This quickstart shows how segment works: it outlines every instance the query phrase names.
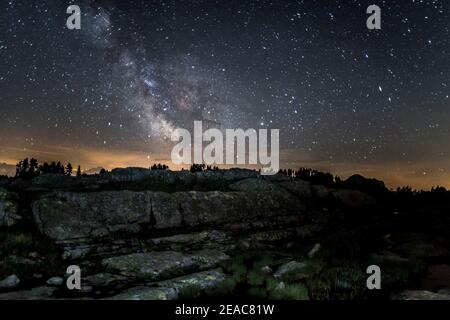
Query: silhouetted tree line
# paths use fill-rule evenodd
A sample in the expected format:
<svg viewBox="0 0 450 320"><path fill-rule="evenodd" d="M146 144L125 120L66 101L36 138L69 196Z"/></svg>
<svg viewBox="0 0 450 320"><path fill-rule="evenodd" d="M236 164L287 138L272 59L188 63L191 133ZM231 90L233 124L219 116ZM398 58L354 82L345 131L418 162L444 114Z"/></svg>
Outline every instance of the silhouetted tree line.
<svg viewBox="0 0 450 320"><path fill-rule="evenodd" d="M169 167L166 165L158 163L159 164L154 164L149 168L152 170L168 170Z"/></svg>
<svg viewBox="0 0 450 320"><path fill-rule="evenodd" d="M447 199L449 197L450 193L445 187L441 186L432 187L430 191L418 190L413 189L409 186L403 186L396 189L395 195L398 200L406 202L415 199L425 198L431 201L438 200L443 198Z"/></svg>
<svg viewBox="0 0 450 320"><path fill-rule="evenodd" d="M42 174L61 174L71 176L73 172L73 167L71 163L69 163L66 165L62 164L60 161L56 162L54 161L50 163L46 162L40 165L36 159L32 158L30 159L26 158L20 161L16 165L16 173L15 177L19 178L30 179L34 178ZM81 176L81 168L82 167L78 166L76 174L77 176Z"/></svg>
<svg viewBox="0 0 450 320"><path fill-rule="evenodd" d="M340 187L343 185L343 181L338 176L334 176L328 172L323 172L309 168L301 168L297 170L289 169L282 169L278 172L293 178L297 178L302 180L307 181L312 184L322 185L330 187Z"/></svg>
<svg viewBox="0 0 450 320"><path fill-rule="evenodd" d="M397 187L396 192L397 194L402 195L409 195L407 194L415 195L423 193L427 193L429 191L417 190L413 190L411 186L405 186L401 187ZM432 187L429 193L438 194L444 194L448 192L445 187L441 186L435 186L437 187Z"/></svg>
<svg viewBox="0 0 450 320"><path fill-rule="evenodd" d="M211 171L216 171L220 169L216 166L212 166L203 164L192 164L190 168L190 172L194 172Z"/></svg>

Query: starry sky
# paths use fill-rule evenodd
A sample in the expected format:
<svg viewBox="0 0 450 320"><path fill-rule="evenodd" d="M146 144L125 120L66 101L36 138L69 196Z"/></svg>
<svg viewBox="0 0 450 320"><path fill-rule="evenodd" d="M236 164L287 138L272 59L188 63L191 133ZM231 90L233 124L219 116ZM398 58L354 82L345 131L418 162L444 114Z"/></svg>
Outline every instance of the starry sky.
<svg viewBox="0 0 450 320"><path fill-rule="evenodd" d="M427 0L315 1L214 1L210 0L134 1L14 1L2 0L0 7L0 174L9 172L19 159L33 156L42 161L58 160L80 164L84 170L97 167L148 166L156 162L170 164L171 132L176 127L191 128L194 120L203 120L209 127L226 128L280 129L280 165L285 168L311 167L332 172L344 178L354 173L383 179L390 188L407 184L419 189L438 185L450 187L450 46L449 42L450 14L448 1ZM371 3L381 7L381 30L368 30L366 9ZM81 30L68 30L66 8L71 4L79 5L81 10Z"/></svg>

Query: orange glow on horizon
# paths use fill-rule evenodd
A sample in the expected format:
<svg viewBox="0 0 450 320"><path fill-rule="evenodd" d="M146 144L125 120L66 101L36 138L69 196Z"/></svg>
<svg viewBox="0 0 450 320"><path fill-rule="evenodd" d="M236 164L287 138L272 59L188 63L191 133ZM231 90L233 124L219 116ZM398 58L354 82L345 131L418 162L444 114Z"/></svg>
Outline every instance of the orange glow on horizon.
<svg viewBox="0 0 450 320"><path fill-rule="evenodd" d="M0 147L0 151L4 151L0 155L0 174L14 175L15 165L20 159L35 157L40 162L60 161L66 165L70 161L75 169L79 164L84 172L97 168L103 168L107 170L124 167L142 167L149 168L152 164L159 163L167 165L172 170L188 169L188 165L174 165L167 157L168 153L149 156L146 152L133 151L127 152L116 150L80 149L76 150L64 147L50 147L44 150L38 149L34 150L28 149ZM309 167L323 171L327 171L344 179L357 173L367 177L374 178L384 181L387 187L392 189L407 185L417 189L427 190L434 186L440 185L448 189L450 188L450 172L440 171L435 168L442 168L443 164L433 162L410 164L395 163L375 164L349 163L331 163L324 161L314 161L314 159L305 159L301 161L292 161L281 163L281 168L290 168ZM250 166L227 165L217 166L223 168L237 167L250 168ZM280 157L289 157L289 151ZM428 169L417 170L418 167Z"/></svg>

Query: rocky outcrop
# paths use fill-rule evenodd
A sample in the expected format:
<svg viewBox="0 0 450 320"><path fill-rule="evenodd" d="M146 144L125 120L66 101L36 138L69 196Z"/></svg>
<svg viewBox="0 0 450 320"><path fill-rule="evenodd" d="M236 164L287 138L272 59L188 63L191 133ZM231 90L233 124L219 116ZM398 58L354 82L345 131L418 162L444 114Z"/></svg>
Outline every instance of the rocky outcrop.
<svg viewBox="0 0 450 320"><path fill-rule="evenodd" d="M302 272L306 269L307 265L306 263L294 261L291 261L281 265L274 274L274 277L277 278L287 281L293 281L303 279L306 275Z"/></svg>
<svg viewBox="0 0 450 320"><path fill-rule="evenodd" d="M151 176L166 177L177 175L177 179L184 175L200 179L211 179L219 177L224 181L230 179L227 191L181 191L172 193L157 191L130 191L126 190L112 191L80 192L58 191L41 195L32 203L33 219L41 232L61 245L65 249L64 257L71 260L84 258L88 255L107 256L111 254L125 254L135 252L144 246L152 250L180 250L188 243L190 249L221 249L233 247L236 243L234 233L247 234L247 241L279 241L294 237L305 238L321 228L316 217L306 215L306 204L317 198L324 207L329 200L348 208L357 209L373 206L375 200L370 196L358 191L325 188L320 186L310 186L308 182L298 180L292 181L287 177L271 180L264 177L251 177L256 171L246 170L228 170L208 171L195 173L158 170L144 170L133 168L112 171L125 179L138 179Z"/></svg>
<svg viewBox="0 0 450 320"><path fill-rule="evenodd" d="M94 274L83 278L83 283L88 286L93 287L97 289L101 289L105 287L122 287L132 282L132 279L122 275L105 272Z"/></svg>
<svg viewBox="0 0 450 320"><path fill-rule="evenodd" d="M213 182L222 181L229 182L236 181L248 178L255 178L259 176L258 172L253 170L241 169L219 170L210 170L192 173L188 171L153 170L145 168L133 167L121 168L114 169L109 173L103 174L101 178L113 181L130 182L138 182L147 179L154 179L169 185L177 182L181 182L189 185L198 182Z"/></svg>
<svg viewBox="0 0 450 320"><path fill-rule="evenodd" d="M275 299L292 298L339 298L351 296L365 297L363 290L347 291L358 283L364 283L366 264L380 265L384 275L384 288L406 288L397 284L419 279L424 270L422 261L447 261L449 249L443 216L429 224L430 228L440 227L441 235L425 230L423 235L394 232L401 215L391 217L383 214L386 204L376 191L369 195L377 184L355 176L348 181L348 187L370 185L367 192L317 185L285 175L262 176L256 171L241 169L173 172L168 170L150 170L143 168L125 168L90 176L72 177L57 175L43 175L32 180L16 179L0 190L0 233L0 276L0 299L42 299L55 298L163 300L204 297L210 294L246 294ZM67 265L79 265L82 271L81 290L66 289ZM404 298L436 298L449 292L426 293L403 293ZM344 265L348 255L361 257L365 262L363 266ZM334 265L343 261L343 267ZM6 278L13 273L18 276Z"/></svg>
<svg viewBox="0 0 450 320"><path fill-rule="evenodd" d="M86 193L56 192L42 196L32 204L34 220L42 233L68 248L72 257L81 257L92 250L92 243L98 248L103 247L95 243L104 243L103 251L119 250L124 245L130 248L130 243L120 243L120 239L151 232L180 229L187 230L200 227L204 229L217 228L225 230L246 230L260 223L261 227L288 224L301 224L304 205L299 199L283 192L222 192L218 191L202 192L180 192L170 193L146 191L137 192L123 191L90 192ZM216 233L211 239L219 242L225 237ZM155 239L154 242L169 241L172 239ZM148 238L158 238L153 236Z"/></svg>
<svg viewBox="0 0 450 320"><path fill-rule="evenodd" d="M207 270L168 280L158 282L153 284L154 285L160 287L172 288L176 290L177 294L179 294L184 290L190 289L195 290L203 290L215 287L221 284L226 278L226 276L221 268L216 268L218 269Z"/></svg>

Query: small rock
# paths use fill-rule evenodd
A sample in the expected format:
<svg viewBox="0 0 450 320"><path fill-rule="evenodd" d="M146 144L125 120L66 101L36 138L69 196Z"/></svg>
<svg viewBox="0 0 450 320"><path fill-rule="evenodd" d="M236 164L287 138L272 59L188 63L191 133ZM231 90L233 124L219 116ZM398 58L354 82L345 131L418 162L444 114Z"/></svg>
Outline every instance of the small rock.
<svg viewBox="0 0 450 320"><path fill-rule="evenodd" d="M321 246L320 243L316 243L313 247L308 253L308 256L309 258L313 258L317 253L320 249Z"/></svg>
<svg viewBox="0 0 450 320"><path fill-rule="evenodd" d="M13 194L9 193L4 189L0 187L0 227L4 226L6 227L10 227L16 224L22 218L18 213L18 206L16 202L11 198L14 198Z"/></svg>
<svg viewBox="0 0 450 320"><path fill-rule="evenodd" d="M34 258L38 258L39 257L39 253L34 251L29 253L29 257Z"/></svg>
<svg viewBox="0 0 450 320"><path fill-rule="evenodd" d="M48 284L46 285L53 286L61 286L63 284L64 280L63 278L59 277L52 277L48 279L46 283Z"/></svg>
<svg viewBox="0 0 450 320"><path fill-rule="evenodd" d="M250 246L249 242L244 240L240 240L238 243L238 247L243 250L246 250L250 248Z"/></svg>
<svg viewBox="0 0 450 320"><path fill-rule="evenodd" d="M288 281L293 281L302 279L306 276L304 272L305 267L307 266L306 263L303 263L295 261L291 261L281 265L274 274L274 278L279 278Z"/></svg>
<svg viewBox="0 0 450 320"><path fill-rule="evenodd" d="M20 280L17 276L13 274L4 279L5 280L0 281L0 289L7 289L14 288L18 286L20 282Z"/></svg>
<svg viewBox="0 0 450 320"><path fill-rule="evenodd" d="M80 293L89 293L93 291L93 287L88 285L84 286L82 286L80 290L77 291Z"/></svg>

